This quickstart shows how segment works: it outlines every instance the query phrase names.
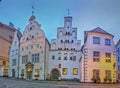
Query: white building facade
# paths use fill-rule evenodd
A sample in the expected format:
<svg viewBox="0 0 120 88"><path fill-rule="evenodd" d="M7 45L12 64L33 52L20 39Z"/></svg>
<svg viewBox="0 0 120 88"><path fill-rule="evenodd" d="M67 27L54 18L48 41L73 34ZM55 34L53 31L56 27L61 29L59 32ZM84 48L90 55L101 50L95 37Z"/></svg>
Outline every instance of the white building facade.
<svg viewBox="0 0 120 88"><path fill-rule="evenodd" d="M116 59L117 63L117 67L118 79L120 82L120 38L116 45L117 57L116 55L117 59L117 61Z"/></svg>
<svg viewBox="0 0 120 88"><path fill-rule="evenodd" d="M81 41L79 40L77 40L77 28L73 28L72 25L72 17L70 16L66 16L68 17L64 17L64 27L59 27L57 30L57 39L55 39L51 40L51 46L49 56L49 71L48 75L51 80L61 80L59 79L68 80L79 79L80 77L80 64L79 59L80 61L80 55Z"/></svg>
<svg viewBox="0 0 120 88"><path fill-rule="evenodd" d="M20 46L20 63L19 74L19 78L23 78L31 80L32 79L34 79L45 80L48 72L47 73L48 69L48 63L49 47L49 43L46 38L45 35L44 31L42 30L40 24L34 19L36 19L34 15L32 15L29 20L29 24L27 25L25 29L22 37L20 41L21 45Z"/></svg>
<svg viewBox="0 0 120 88"><path fill-rule="evenodd" d="M11 46L10 53L9 67L8 76L10 77L14 77L18 78L19 76L19 64L20 50L20 39L22 36L22 34L18 31L20 30L16 30L14 33L13 41Z"/></svg>
<svg viewBox="0 0 120 88"><path fill-rule="evenodd" d="M102 29L98 27L90 31L85 31L84 38L85 38L84 41L84 46L82 48L82 57L80 61L81 63L81 74L82 72L81 77L81 82L116 82L116 51L113 39L115 37Z"/></svg>

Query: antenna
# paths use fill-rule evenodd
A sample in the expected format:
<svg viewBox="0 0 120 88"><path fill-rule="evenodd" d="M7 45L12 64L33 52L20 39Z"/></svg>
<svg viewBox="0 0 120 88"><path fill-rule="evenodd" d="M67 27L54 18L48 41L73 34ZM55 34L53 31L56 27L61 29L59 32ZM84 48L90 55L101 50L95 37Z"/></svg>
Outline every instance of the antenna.
<svg viewBox="0 0 120 88"><path fill-rule="evenodd" d="M33 0L32 5L32 15L34 15L34 0Z"/></svg>

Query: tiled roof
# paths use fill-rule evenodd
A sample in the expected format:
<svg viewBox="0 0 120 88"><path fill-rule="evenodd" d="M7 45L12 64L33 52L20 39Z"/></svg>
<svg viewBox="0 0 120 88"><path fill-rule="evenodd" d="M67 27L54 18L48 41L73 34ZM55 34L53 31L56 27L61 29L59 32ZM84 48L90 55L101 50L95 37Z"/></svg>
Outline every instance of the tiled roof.
<svg viewBox="0 0 120 88"><path fill-rule="evenodd" d="M113 35L107 32L101 28L99 27L98 27L88 32L95 32L99 33L106 34L113 36Z"/></svg>

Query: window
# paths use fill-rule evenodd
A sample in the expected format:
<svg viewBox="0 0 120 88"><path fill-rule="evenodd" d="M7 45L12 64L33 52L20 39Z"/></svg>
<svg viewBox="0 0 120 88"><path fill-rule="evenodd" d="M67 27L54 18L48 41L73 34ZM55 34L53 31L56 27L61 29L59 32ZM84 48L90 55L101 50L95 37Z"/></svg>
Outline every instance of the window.
<svg viewBox="0 0 120 88"><path fill-rule="evenodd" d="M72 60L75 61L76 61L76 56L73 56Z"/></svg>
<svg viewBox="0 0 120 88"><path fill-rule="evenodd" d="M111 53L105 53L106 58L106 62L111 62Z"/></svg>
<svg viewBox="0 0 120 88"><path fill-rule="evenodd" d="M27 37L26 40L27 41L30 39Z"/></svg>
<svg viewBox="0 0 120 88"><path fill-rule="evenodd" d="M6 65L6 61L3 61L3 65Z"/></svg>
<svg viewBox="0 0 120 88"><path fill-rule="evenodd" d="M62 50L62 48L58 48L58 50Z"/></svg>
<svg viewBox="0 0 120 88"><path fill-rule="evenodd" d="M10 34L9 38L11 42L13 39L13 38Z"/></svg>
<svg viewBox="0 0 120 88"><path fill-rule="evenodd" d="M15 52L16 56L18 53L18 49L16 49Z"/></svg>
<svg viewBox="0 0 120 88"><path fill-rule="evenodd" d="M117 63L118 62L120 61L119 59L120 59L118 55L118 59Z"/></svg>
<svg viewBox="0 0 120 88"><path fill-rule="evenodd" d="M62 71L62 73L63 75L67 75L67 68L63 68Z"/></svg>
<svg viewBox="0 0 120 88"><path fill-rule="evenodd" d="M22 48L22 51L24 51L24 48Z"/></svg>
<svg viewBox="0 0 120 88"><path fill-rule="evenodd" d="M105 45L111 45L111 43L110 39L105 39Z"/></svg>
<svg viewBox="0 0 120 88"><path fill-rule="evenodd" d="M72 60L72 56L71 55L70 60Z"/></svg>
<svg viewBox="0 0 120 88"><path fill-rule="evenodd" d="M39 44L37 44L37 49L39 46Z"/></svg>
<svg viewBox="0 0 120 88"><path fill-rule="evenodd" d="M21 74L24 74L24 69L21 69Z"/></svg>
<svg viewBox="0 0 120 88"><path fill-rule="evenodd" d="M98 37L93 37L93 44L100 44L100 38Z"/></svg>
<svg viewBox="0 0 120 88"><path fill-rule="evenodd" d="M55 58L54 54L52 57L53 61Z"/></svg>
<svg viewBox="0 0 120 88"><path fill-rule="evenodd" d="M24 64L28 62L28 55L24 55L26 56L22 56L22 64Z"/></svg>
<svg viewBox="0 0 120 88"><path fill-rule="evenodd" d="M35 36L32 36L32 40L34 37Z"/></svg>
<svg viewBox="0 0 120 88"><path fill-rule="evenodd" d="M61 68L61 64L59 64L59 68Z"/></svg>
<svg viewBox="0 0 120 88"><path fill-rule="evenodd" d="M37 54L32 54L32 62L34 63L38 63L39 61L39 53Z"/></svg>
<svg viewBox="0 0 120 88"><path fill-rule="evenodd" d="M75 41L72 40L71 42L73 43Z"/></svg>
<svg viewBox="0 0 120 88"><path fill-rule="evenodd" d="M111 79L111 71L110 70L106 70L105 73L105 78L109 79L110 77Z"/></svg>
<svg viewBox="0 0 120 88"><path fill-rule="evenodd" d="M33 45L31 45L31 49L33 49Z"/></svg>
<svg viewBox="0 0 120 88"><path fill-rule="evenodd" d="M14 51L12 49L12 55L14 55Z"/></svg>
<svg viewBox="0 0 120 88"><path fill-rule="evenodd" d="M78 75L78 68L73 68L73 75Z"/></svg>
<svg viewBox="0 0 120 88"><path fill-rule="evenodd" d="M63 43L63 40L61 40L61 43Z"/></svg>
<svg viewBox="0 0 120 88"><path fill-rule="evenodd" d="M12 66L15 66L16 64L16 59L12 59Z"/></svg>
<svg viewBox="0 0 120 88"><path fill-rule="evenodd" d="M67 57L65 55L64 60L67 60Z"/></svg>
<svg viewBox="0 0 120 88"><path fill-rule="evenodd" d="M30 32L32 29L32 27L30 27Z"/></svg>
<svg viewBox="0 0 120 88"><path fill-rule="evenodd" d="M93 61L98 62L100 58L100 52L96 51L93 51Z"/></svg>
<svg viewBox="0 0 120 88"><path fill-rule="evenodd" d="M61 60L61 57L58 57L58 60Z"/></svg>
<svg viewBox="0 0 120 88"><path fill-rule="evenodd" d="M35 74L34 75L35 77L39 77L39 69L35 69Z"/></svg>
<svg viewBox="0 0 120 88"><path fill-rule="evenodd" d="M120 71L120 65L118 65L118 71Z"/></svg>
<svg viewBox="0 0 120 88"><path fill-rule="evenodd" d="M98 79L99 77L99 70L93 70L93 78Z"/></svg>

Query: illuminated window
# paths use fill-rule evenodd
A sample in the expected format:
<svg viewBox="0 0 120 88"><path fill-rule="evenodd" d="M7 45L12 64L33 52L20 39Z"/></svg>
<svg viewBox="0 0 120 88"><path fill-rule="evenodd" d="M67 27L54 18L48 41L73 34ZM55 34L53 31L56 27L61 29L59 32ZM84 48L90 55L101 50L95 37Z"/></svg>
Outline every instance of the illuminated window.
<svg viewBox="0 0 120 88"><path fill-rule="evenodd" d="M105 53L106 58L106 62L111 62L111 53Z"/></svg>
<svg viewBox="0 0 120 88"><path fill-rule="evenodd" d="M105 39L105 45L111 45L111 43L110 39Z"/></svg>
<svg viewBox="0 0 120 88"><path fill-rule="evenodd" d="M93 51L93 61L98 62L100 58L100 52L96 51Z"/></svg>
<svg viewBox="0 0 120 88"><path fill-rule="evenodd" d="M111 71L110 70L106 70L105 73L105 78L109 79L110 77L111 79Z"/></svg>
<svg viewBox="0 0 120 88"><path fill-rule="evenodd" d="M100 44L100 38L98 37L93 37L93 44Z"/></svg>
<svg viewBox="0 0 120 88"><path fill-rule="evenodd" d="M78 75L78 68L73 68L73 75Z"/></svg>
<svg viewBox="0 0 120 88"><path fill-rule="evenodd" d="M35 75L35 77L39 77L39 69L35 69L34 77Z"/></svg>
<svg viewBox="0 0 120 88"><path fill-rule="evenodd" d="M62 71L62 73L63 75L67 75L67 68L63 68Z"/></svg>

